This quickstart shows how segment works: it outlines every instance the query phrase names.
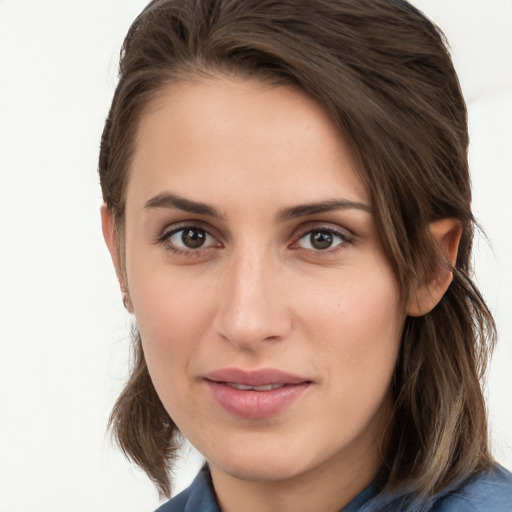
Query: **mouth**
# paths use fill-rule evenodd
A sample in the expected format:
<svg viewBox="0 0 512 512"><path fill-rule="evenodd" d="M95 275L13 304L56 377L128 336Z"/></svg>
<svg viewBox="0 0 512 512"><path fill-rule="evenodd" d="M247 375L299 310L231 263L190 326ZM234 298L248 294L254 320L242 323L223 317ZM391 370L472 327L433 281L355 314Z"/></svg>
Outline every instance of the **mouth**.
<svg viewBox="0 0 512 512"><path fill-rule="evenodd" d="M215 402L230 414L243 418L252 419L260 419L278 415L302 397L314 382L309 379L275 369L265 369L250 371L234 368L225 368L205 375L205 381Z"/></svg>
<svg viewBox="0 0 512 512"><path fill-rule="evenodd" d="M285 384L272 384L257 386L251 386L233 382L223 382L223 384L242 391L247 391L249 390L263 392L281 388L287 385Z"/></svg>
<svg viewBox="0 0 512 512"><path fill-rule="evenodd" d="M232 386L246 387L258 390L265 391L272 390L267 386L282 386L299 384L312 381L310 379L274 368L264 368L256 370L246 370L238 368L225 368L208 373L205 377L208 381L219 382ZM258 388L266 388L264 389L256 389Z"/></svg>

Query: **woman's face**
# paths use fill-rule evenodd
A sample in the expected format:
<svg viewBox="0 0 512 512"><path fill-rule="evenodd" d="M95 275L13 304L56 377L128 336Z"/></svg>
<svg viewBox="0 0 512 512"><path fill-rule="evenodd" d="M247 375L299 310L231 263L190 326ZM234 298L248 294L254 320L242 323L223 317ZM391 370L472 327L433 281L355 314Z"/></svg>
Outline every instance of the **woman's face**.
<svg viewBox="0 0 512 512"><path fill-rule="evenodd" d="M292 88L219 77L206 82L173 86L151 106L141 120L127 189L125 239L126 281L150 373L163 404L182 432L207 458L214 474L253 480L277 481L329 468L374 472L379 465L379 447L390 406L390 386L405 315L400 306L398 286L380 245L368 193L358 177L351 153L324 110L306 95Z"/></svg>

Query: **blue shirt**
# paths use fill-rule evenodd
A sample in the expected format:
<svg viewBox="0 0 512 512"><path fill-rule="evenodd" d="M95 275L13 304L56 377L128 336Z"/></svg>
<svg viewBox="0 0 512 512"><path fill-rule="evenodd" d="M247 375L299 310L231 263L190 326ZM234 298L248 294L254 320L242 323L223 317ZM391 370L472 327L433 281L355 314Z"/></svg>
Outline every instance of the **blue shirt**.
<svg viewBox="0 0 512 512"><path fill-rule="evenodd" d="M425 510L429 512L512 512L512 474L502 467L497 465L493 470L467 478L462 484L450 490L445 491L432 498ZM156 512L220 512L215 496L208 470L203 469L188 488L160 507ZM418 506L406 506L395 500L390 505L390 498L378 494L378 490L375 485L371 485L360 493L345 507L339 512L380 512L386 510L397 512L413 512L418 510Z"/></svg>

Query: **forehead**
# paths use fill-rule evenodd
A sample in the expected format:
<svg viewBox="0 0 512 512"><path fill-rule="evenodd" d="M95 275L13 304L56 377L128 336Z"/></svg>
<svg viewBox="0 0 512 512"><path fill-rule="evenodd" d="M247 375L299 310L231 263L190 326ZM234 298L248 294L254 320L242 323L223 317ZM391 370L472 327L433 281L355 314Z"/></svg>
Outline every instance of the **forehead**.
<svg viewBox="0 0 512 512"><path fill-rule="evenodd" d="M168 188L178 187L205 196L215 193L221 201L224 190L227 196L237 189L244 190L245 194L266 192L268 196L305 195L304 200L322 200L331 195L334 187L350 199L368 201L366 190L358 177L357 164L347 144L325 110L316 102L300 90L282 85L271 85L253 80L220 77L200 82L185 82L173 85L162 91L141 116L136 138L135 151L130 171L127 199L137 194L139 202Z"/></svg>

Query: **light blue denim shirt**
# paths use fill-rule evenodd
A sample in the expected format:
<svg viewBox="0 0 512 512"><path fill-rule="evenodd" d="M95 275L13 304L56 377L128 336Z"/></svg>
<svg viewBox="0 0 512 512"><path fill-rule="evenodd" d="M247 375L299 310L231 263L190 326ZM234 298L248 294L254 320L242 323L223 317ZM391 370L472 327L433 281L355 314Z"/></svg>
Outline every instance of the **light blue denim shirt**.
<svg viewBox="0 0 512 512"><path fill-rule="evenodd" d="M459 485L444 491L433 497L428 503L416 504L407 506L392 497L378 494L376 485L371 485L358 494L341 512L415 512L419 510L427 512L512 512L512 474L502 467L497 465L489 472L475 475L467 478ZM215 496L208 470L204 468L187 489L160 507L156 512L220 512Z"/></svg>

